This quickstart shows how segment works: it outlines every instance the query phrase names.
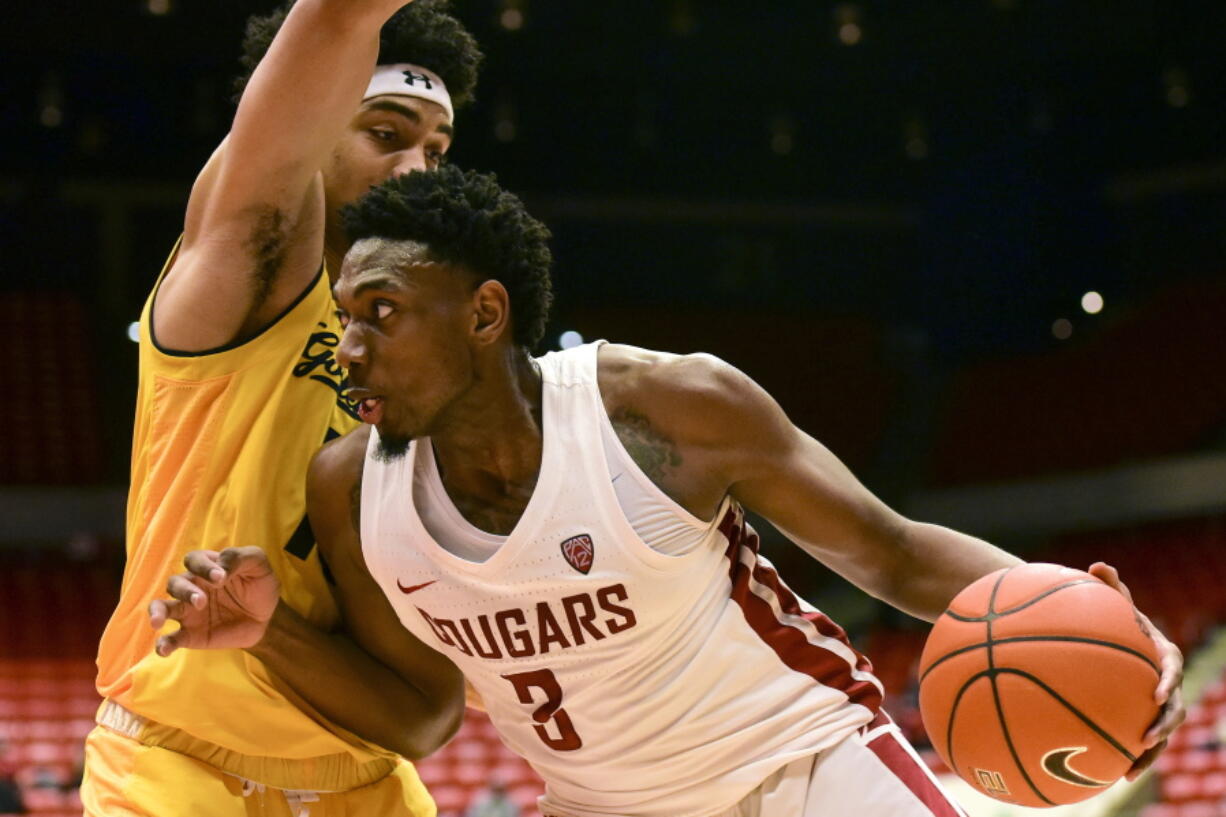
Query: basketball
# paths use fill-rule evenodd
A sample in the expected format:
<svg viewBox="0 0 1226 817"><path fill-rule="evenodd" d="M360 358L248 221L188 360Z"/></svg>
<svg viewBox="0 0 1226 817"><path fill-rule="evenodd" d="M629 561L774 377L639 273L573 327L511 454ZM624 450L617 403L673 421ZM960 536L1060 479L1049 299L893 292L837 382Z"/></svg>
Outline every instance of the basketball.
<svg viewBox="0 0 1226 817"><path fill-rule="evenodd" d="M1081 801L1105 789L1124 774L1144 749L1141 739L1160 711L1152 696L1160 676L1158 649L1136 619L1133 607L1122 594L1086 572L1049 564L1026 564L988 574L959 593L935 624L921 656L919 697L922 719L935 749L951 770L990 797L1024 806L1047 807Z"/></svg>

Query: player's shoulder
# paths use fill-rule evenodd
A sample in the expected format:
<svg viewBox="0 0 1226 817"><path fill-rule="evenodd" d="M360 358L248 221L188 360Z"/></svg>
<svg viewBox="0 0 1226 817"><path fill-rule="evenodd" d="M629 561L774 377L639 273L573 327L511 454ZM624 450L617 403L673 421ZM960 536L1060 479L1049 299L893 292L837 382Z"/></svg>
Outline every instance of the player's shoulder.
<svg viewBox="0 0 1226 817"><path fill-rule="evenodd" d="M311 462L308 481L312 490L347 489L361 480L370 432L370 425L363 424L347 434L328 442L317 451Z"/></svg>
<svg viewBox="0 0 1226 817"><path fill-rule="evenodd" d="M606 344L600 350L598 370L599 384L607 402L638 404L663 400L678 401L690 408L711 408L734 404L750 390L757 388L752 379L733 365L714 355L703 353L677 354L618 344Z"/></svg>
<svg viewBox="0 0 1226 817"><path fill-rule="evenodd" d="M605 344L599 352L598 376L602 393L634 400L645 398L668 397L717 400L748 380L746 375L724 360L707 353L676 354L620 344Z"/></svg>
<svg viewBox="0 0 1226 817"><path fill-rule="evenodd" d="M730 363L707 353L675 354L616 344L607 344L600 349L598 371L598 382L606 409L611 416L628 412L646 417L684 437L697 441L713 436L725 436L729 428L750 419L769 398L753 380Z"/></svg>

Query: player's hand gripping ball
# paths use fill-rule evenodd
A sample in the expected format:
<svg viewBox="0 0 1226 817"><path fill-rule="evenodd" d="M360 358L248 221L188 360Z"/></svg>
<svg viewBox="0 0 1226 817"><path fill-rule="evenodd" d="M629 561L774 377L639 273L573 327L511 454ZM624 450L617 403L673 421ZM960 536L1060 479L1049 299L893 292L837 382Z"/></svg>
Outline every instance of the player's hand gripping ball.
<svg viewBox="0 0 1226 817"><path fill-rule="evenodd" d="M1124 774L1144 751L1143 735L1159 713L1153 696L1160 677L1158 648L1137 619L1132 604L1119 592L1086 572L1049 564L1026 564L988 574L962 591L936 623L926 643L920 663L920 707L924 723L936 751L953 771L984 793L1002 801L1038 808L1077 802L1101 792Z"/></svg>

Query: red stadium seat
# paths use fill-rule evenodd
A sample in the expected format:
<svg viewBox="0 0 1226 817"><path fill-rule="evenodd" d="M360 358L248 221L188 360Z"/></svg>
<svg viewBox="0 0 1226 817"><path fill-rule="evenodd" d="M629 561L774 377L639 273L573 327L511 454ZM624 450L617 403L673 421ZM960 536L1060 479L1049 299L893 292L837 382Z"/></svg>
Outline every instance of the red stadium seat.
<svg viewBox="0 0 1226 817"><path fill-rule="evenodd" d="M48 812L58 812L66 807L66 795L60 790L56 788L47 788L37 787L23 790L22 794L23 800L29 812L33 814L40 814Z"/></svg>
<svg viewBox="0 0 1226 817"><path fill-rule="evenodd" d="M1182 802L1198 798L1201 792L1199 776L1189 773L1178 773L1165 776L1160 783L1160 790L1165 801L1172 802Z"/></svg>
<svg viewBox="0 0 1226 817"><path fill-rule="evenodd" d="M1220 802L1226 798L1226 770L1216 770L1205 775L1202 784L1202 792L1203 796L1209 799Z"/></svg>
<svg viewBox="0 0 1226 817"><path fill-rule="evenodd" d="M1153 803L1144 807L1140 813L1139 817L1178 817L1178 807L1172 804L1166 803Z"/></svg>
<svg viewBox="0 0 1226 817"><path fill-rule="evenodd" d="M467 789L461 786L453 785L439 785L431 787L430 791L437 805L440 812L461 812L468 806L469 794Z"/></svg>

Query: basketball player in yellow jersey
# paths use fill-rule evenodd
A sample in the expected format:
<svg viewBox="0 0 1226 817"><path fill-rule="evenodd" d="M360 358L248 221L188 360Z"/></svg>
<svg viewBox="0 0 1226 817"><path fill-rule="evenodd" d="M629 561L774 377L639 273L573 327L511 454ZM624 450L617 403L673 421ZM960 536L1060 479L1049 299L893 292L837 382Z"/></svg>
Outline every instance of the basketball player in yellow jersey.
<svg viewBox="0 0 1226 817"><path fill-rule="evenodd" d="M105 700L87 744L82 798L87 815L177 817L382 815L432 817L436 810L411 766L392 752L415 757L430 752L454 733L463 712L463 685L457 670L404 631L380 594L334 594L305 518L304 475L318 446L358 424L354 407L343 398L343 373L333 357L339 334L329 287L347 246L337 215L339 208L389 176L437 166L451 144L454 107L470 99L481 56L474 41L438 0L298 0L292 7L249 23L246 61L250 69L230 133L199 174L188 202L184 231L142 313L139 388L127 523L127 564L120 601L100 644L98 688ZM165 659L156 655L146 613L188 551L255 544L272 555L292 624L325 630L350 665L343 675L304 648L291 659L336 692L327 706L312 709L280 678L290 675L239 650L181 651ZM381 696L405 716L398 724L371 723L364 703ZM331 724L357 717L378 748ZM384 683L391 672L412 679L410 687ZM339 577L356 569L346 562L330 565Z"/></svg>

